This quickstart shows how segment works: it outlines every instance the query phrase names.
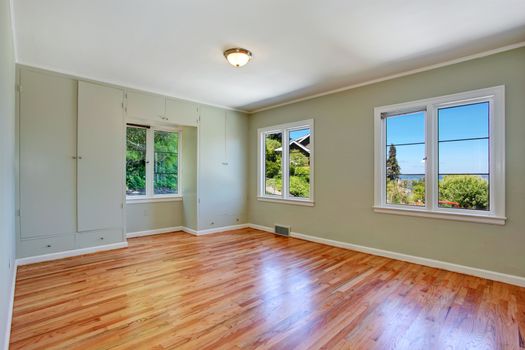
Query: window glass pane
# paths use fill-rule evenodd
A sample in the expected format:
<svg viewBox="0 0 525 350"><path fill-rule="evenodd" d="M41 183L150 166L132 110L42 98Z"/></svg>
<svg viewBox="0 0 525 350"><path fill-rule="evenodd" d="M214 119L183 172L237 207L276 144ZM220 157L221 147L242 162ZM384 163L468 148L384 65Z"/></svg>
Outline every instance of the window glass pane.
<svg viewBox="0 0 525 350"><path fill-rule="evenodd" d="M282 195L282 133L270 133L264 135L265 149L265 194L270 195Z"/></svg>
<svg viewBox="0 0 525 350"><path fill-rule="evenodd" d="M179 134L176 132L158 131L154 131L154 155L155 159L154 168L154 194L178 194L178 138Z"/></svg>
<svg viewBox="0 0 525 350"><path fill-rule="evenodd" d="M126 155L126 195L130 196L137 195L146 195L146 136L147 130L143 128L128 127L126 135L127 136L126 141L127 146Z"/></svg>
<svg viewBox="0 0 525 350"><path fill-rule="evenodd" d="M386 161L386 201L388 204L421 206L425 206L425 112L415 112L417 113L403 114L386 117L386 132L387 136Z"/></svg>
<svg viewBox="0 0 525 350"><path fill-rule="evenodd" d="M439 196L438 205L443 208L478 210L489 210L489 132L489 102L472 104L447 108L438 109L438 150L439 154L438 165Z"/></svg>
<svg viewBox="0 0 525 350"><path fill-rule="evenodd" d="M387 145L393 144L424 143L425 139L425 112L423 111L412 113L388 116L386 119L386 135L387 139L386 141Z"/></svg>
<svg viewBox="0 0 525 350"><path fill-rule="evenodd" d="M293 130L289 131L289 194L291 197L306 198L310 198L310 144L311 134L310 127L298 130Z"/></svg>
<svg viewBox="0 0 525 350"><path fill-rule="evenodd" d="M488 175L489 169L489 140L488 139L445 142L439 142L439 171L440 175L449 174L481 174Z"/></svg>
<svg viewBox="0 0 525 350"><path fill-rule="evenodd" d="M489 116L489 102L482 102L484 103L479 103L452 107L439 109L439 141L473 138L485 138L489 136L489 124L488 120Z"/></svg>

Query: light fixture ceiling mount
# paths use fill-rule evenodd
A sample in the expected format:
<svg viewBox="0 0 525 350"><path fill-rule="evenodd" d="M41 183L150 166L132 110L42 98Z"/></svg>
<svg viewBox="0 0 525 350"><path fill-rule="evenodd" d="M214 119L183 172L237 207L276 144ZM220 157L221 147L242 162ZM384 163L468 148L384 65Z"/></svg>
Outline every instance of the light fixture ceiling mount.
<svg viewBox="0 0 525 350"><path fill-rule="evenodd" d="M241 67L247 64L252 58L252 54L249 50L242 48L232 48L225 51L224 50L224 55L227 60L232 66L237 67Z"/></svg>

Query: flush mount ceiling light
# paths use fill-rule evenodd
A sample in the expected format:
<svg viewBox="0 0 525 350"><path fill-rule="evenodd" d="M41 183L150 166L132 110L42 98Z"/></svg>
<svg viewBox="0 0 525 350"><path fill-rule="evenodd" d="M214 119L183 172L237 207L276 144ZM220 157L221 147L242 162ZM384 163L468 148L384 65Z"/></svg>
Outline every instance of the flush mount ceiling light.
<svg viewBox="0 0 525 350"><path fill-rule="evenodd" d="M245 65L250 61L252 57L252 53L248 50L241 48L232 48L225 51L224 50L224 55L228 62L235 67L241 67Z"/></svg>

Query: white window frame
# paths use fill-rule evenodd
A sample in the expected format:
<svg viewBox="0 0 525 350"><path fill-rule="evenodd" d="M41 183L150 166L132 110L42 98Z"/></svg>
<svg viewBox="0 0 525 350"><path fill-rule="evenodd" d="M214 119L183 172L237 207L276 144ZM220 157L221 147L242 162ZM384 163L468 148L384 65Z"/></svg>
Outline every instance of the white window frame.
<svg viewBox="0 0 525 350"><path fill-rule="evenodd" d="M261 201L274 202L299 205L310 206L314 206L314 137L314 119L309 119L301 121L277 125L258 129L258 158L257 162L258 166L257 173L257 191L258 195L257 199ZM289 195L289 143L289 132L299 129L310 128L310 193L309 198L303 198L293 197ZM282 133L282 154L281 165L283 176L283 182L282 195L272 195L266 194L265 187L265 135L274 133Z"/></svg>
<svg viewBox="0 0 525 350"><path fill-rule="evenodd" d="M505 213L505 86L497 86L488 88L410 102L378 107L374 109L375 139L375 170L374 211L380 213L417 216L504 225L506 220ZM457 106L480 102L489 102L489 199L489 211L480 211L460 209L439 208L438 203L438 118L437 113L439 108ZM425 175L425 207L389 204L386 203L386 132L384 115L402 114L417 111L425 111L425 148L426 152Z"/></svg>
<svg viewBox="0 0 525 350"><path fill-rule="evenodd" d="M135 204L151 202L176 201L182 200L182 183L181 179L182 171L181 167L182 149L182 128L153 125L149 125L138 122L128 122L128 124L136 124L136 126L132 125L126 125L126 128L131 127L141 128L142 125L146 130L146 195L126 195L126 202L129 204ZM163 131L167 132L178 133L178 148L177 146L178 155L177 159L178 163L177 167L178 171L177 178L177 194L154 194L154 131Z"/></svg>

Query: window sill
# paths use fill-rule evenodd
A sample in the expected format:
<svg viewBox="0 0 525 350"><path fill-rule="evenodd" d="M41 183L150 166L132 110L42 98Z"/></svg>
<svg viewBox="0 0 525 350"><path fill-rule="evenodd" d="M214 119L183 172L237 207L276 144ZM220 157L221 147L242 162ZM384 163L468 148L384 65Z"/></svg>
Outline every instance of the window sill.
<svg viewBox="0 0 525 350"><path fill-rule="evenodd" d="M257 200L265 202L271 202L276 203L287 204L303 206L314 206L314 202L310 200L292 199L288 199L274 198L257 196Z"/></svg>
<svg viewBox="0 0 525 350"><path fill-rule="evenodd" d="M160 197L140 198L126 198L126 204L139 204L146 203L165 202L182 201L184 197L180 196L167 196L165 197Z"/></svg>
<svg viewBox="0 0 525 350"><path fill-rule="evenodd" d="M470 222L500 225L505 225L507 217L460 213L438 212L418 209L406 208L400 208L384 207L374 206L373 208L375 213L381 213L398 215L413 216L423 217L439 219Z"/></svg>

